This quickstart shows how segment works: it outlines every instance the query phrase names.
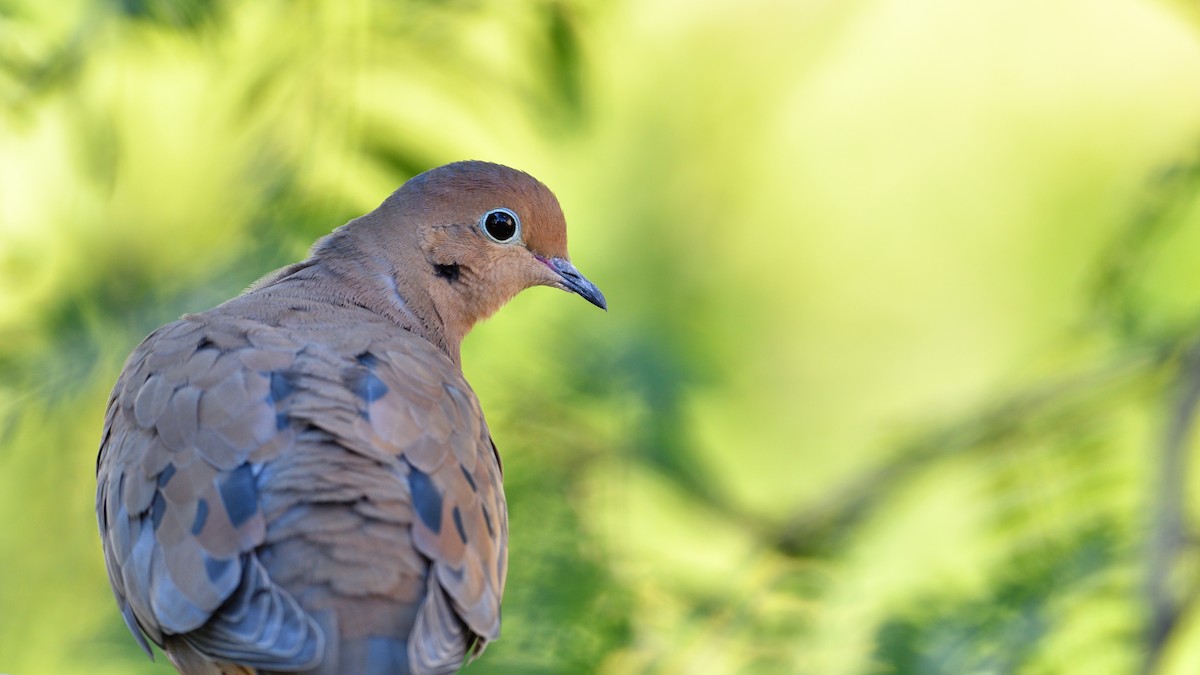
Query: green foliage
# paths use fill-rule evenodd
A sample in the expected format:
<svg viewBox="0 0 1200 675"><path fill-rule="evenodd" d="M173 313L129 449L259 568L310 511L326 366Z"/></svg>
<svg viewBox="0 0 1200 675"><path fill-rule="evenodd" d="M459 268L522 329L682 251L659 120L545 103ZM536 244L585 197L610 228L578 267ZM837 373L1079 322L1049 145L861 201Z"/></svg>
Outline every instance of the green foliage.
<svg viewBox="0 0 1200 675"><path fill-rule="evenodd" d="M1152 0L723 2L544 0L526 2L126 0L0 1L0 407L0 667L10 673L168 672L139 653L111 601L93 521L94 461L106 396L125 356L152 327L230 297L266 271L300 257L313 239L372 207L411 174L456 158L492 159L528 170L557 190L569 218L574 259L610 298L609 314L550 291L530 291L468 337L463 358L504 458L513 537L503 636L468 673L1186 673L1200 669L1195 532L1200 464L1189 460L1200 329L1200 44L1190 9Z"/></svg>
<svg viewBox="0 0 1200 675"><path fill-rule="evenodd" d="M1042 640L1055 624L1053 603L1059 600L1063 590L1077 588L1114 563L1113 537L1099 529L1078 533L1072 541L1044 546L1032 551L1019 551L1004 563L1003 576L992 582L981 597L923 598L921 604L910 610L913 614L892 619L879 628L875 660L886 665L880 672L933 674L1028 672L1033 663Z"/></svg>

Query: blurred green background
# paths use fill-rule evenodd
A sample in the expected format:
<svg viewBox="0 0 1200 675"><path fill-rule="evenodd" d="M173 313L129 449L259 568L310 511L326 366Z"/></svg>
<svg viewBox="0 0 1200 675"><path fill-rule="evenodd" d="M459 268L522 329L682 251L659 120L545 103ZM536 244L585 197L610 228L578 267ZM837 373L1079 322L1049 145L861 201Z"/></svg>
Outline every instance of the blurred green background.
<svg viewBox="0 0 1200 675"><path fill-rule="evenodd" d="M1200 670L1200 549L1196 548L1200 471L1189 439L1200 376L1200 20L1193 3L1152 0L444 1L0 0L0 673L166 673L169 665L145 660L120 620L105 577L93 513L94 463L106 397L127 353L153 327L231 296L268 270L301 257L313 239L374 206L411 174L462 157L498 161L530 171L557 191L570 222L573 259L609 296L608 315L558 292L532 290L468 337L463 358L505 460L512 538L503 636L468 673L1194 673Z"/></svg>

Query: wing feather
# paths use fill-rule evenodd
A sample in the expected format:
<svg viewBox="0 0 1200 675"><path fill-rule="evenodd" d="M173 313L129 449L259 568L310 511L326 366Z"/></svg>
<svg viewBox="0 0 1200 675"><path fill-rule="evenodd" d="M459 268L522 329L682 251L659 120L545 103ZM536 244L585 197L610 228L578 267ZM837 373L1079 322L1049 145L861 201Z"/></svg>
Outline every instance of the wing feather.
<svg viewBox="0 0 1200 675"><path fill-rule="evenodd" d="M187 645L176 660L204 657L270 670L295 670L316 666L349 672L362 663L391 662L405 648L413 673L450 672L498 635L507 550L507 520L499 462L478 402L456 365L428 341L382 324L375 330L345 331L345 325L370 323L369 312L284 328L242 318L233 304L162 327L135 350L113 392L98 462L97 510L110 578L124 617L139 641Z"/></svg>

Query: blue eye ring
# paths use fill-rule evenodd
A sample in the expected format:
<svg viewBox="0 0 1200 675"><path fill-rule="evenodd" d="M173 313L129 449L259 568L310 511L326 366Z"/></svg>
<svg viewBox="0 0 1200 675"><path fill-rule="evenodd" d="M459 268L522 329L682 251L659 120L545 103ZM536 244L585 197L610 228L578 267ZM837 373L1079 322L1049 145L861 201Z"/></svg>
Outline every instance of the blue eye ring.
<svg viewBox="0 0 1200 675"><path fill-rule="evenodd" d="M521 230L521 222L516 213L507 208L495 208L482 215L479 222L480 228L491 240L501 244L509 244L520 240Z"/></svg>

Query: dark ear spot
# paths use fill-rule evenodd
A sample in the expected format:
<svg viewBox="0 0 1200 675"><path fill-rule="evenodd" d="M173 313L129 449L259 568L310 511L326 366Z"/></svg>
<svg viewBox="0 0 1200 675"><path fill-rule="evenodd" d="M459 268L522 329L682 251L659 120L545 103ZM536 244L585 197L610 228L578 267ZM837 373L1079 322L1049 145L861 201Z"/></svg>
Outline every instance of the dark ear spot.
<svg viewBox="0 0 1200 675"><path fill-rule="evenodd" d="M459 281L460 273L459 265L453 264L434 264L435 275L451 283Z"/></svg>

